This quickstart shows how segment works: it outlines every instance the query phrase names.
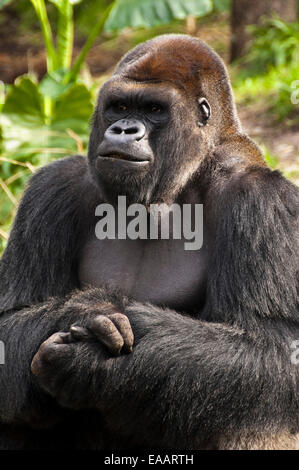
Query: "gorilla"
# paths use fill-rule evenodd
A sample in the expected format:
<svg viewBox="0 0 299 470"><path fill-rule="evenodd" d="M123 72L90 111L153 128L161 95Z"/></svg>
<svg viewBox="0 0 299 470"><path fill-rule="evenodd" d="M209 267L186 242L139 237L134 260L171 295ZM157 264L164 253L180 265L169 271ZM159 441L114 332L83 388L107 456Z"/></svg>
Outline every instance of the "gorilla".
<svg viewBox="0 0 299 470"><path fill-rule="evenodd" d="M298 189L278 172L268 169L259 149L242 130L237 114L226 69L220 58L203 41L184 35L163 35L139 45L121 60L112 76L101 88L93 118L87 158L78 156L58 160L40 169L32 178L21 202L0 269L0 339L5 347L5 364L1 365L0 424L0 448L5 449L293 449L298 447L299 425L299 365L292 358L293 347L299 337L298 292ZM149 206L156 203L166 207L201 204L203 208L203 244L199 250L185 250L184 239L162 238L96 237L94 228L99 220L98 206L108 204L117 211L119 196L126 196L127 203L142 205L150 218Z"/></svg>

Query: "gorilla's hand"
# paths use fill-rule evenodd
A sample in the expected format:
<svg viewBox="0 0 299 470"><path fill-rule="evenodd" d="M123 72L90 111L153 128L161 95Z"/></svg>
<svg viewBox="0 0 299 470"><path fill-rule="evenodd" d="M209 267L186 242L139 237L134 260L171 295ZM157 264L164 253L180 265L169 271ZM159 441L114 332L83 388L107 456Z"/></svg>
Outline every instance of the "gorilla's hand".
<svg viewBox="0 0 299 470"><path fill-rule="evenodd" d="M71 327L70 332L71 337L77 340L82 340L87 339L92 336L104 344L110 353L114 356L118 356L122 352L128 353L132 351L134 339L133 332L129 320L126 315L117 312L106 316L100 315L91 320L87 329L76 324Z"/></svg>
<svg viewBox="0 0 299 470"><path fill-rule="evenodd" d="M31 369L39 384L43 389L59 400L62 405L74 407L89 406L95 406L96 398L91 396L90 384L96 378L92 375L98 370L99 361L106 361L111 355L119 356L121 352L128 353L132 351L134 338L130 323L127 317L120 313L114 313L107 315L98 315L88 320L84 327L79 324L73 324L68 332L57 332L43 342L34 356L31 365ZM101 372L105 372L104 366Z"/></svg>

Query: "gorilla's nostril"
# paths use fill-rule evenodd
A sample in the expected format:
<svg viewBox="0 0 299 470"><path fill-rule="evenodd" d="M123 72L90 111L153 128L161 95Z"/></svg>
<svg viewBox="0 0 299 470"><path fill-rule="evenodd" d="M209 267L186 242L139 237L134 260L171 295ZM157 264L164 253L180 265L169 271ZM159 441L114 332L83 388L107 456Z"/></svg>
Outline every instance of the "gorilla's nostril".
<svg viewBox="0 0 299 470"><path fill-rule="evenodd" d="M123 129L121 127L117 126L116 126L112 128L113 133L117 134L121 134L123 131Z"/></svg>
<svg viewBox="0 0 299 470"><path fill-rule="evenodd" d="M138 128L136 127L133 127L125 129L125 133L128 134L137 134L138 132Z"/></svg>

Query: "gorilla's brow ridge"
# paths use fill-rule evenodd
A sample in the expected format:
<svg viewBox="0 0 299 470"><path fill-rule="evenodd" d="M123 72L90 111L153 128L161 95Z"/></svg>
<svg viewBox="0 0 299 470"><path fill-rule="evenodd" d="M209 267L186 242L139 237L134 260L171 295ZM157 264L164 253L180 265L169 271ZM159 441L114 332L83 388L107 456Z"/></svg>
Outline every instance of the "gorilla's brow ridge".
<svg viewBox="0 0 299 470"><path fill-rule="evenodd" d="M108 91L105 100L106 104L110 102L122 101L126 101L128 100L145 103L147 104L154 101L158 101L162 104L169 106L173 106L174 102L173 97L173 93L170 92L169 89L165 89L160 88L152 89L148 87L144 88L133 87L129 85L126 89L123 85L122 88L118 88L114 89ZM175 91L173 87L171 91ZM180 101L176 98L176 102Z"/></svg>

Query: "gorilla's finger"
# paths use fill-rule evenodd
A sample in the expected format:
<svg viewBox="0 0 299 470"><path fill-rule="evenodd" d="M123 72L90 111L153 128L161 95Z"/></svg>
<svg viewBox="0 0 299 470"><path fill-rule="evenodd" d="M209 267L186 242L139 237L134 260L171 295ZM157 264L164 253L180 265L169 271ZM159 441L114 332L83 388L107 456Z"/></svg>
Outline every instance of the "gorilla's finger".
<svg viewBox="0 0 299 470"><path fill-rule="evenodd" d="M115 325L121 334L123 338L124 342L123 350L126 352L132 352L134 340L134 337L130 322L127 316L123 314L119 313L115 313L108 316L108 317Z"/></svg>
<svg viewBox="0 0 299 470"><path fill-rule="evenodd" d="M71 342L71 338L70 333L62 332L57 332L52 335L45 341L44 341L40 347L40 349L51 345L56 346L54 345L66 344L70 342Z"/></svg>
<svg viewBox="0 0 299 470"><path fill-rule="evenodd" d="M103 342L110 352L114 355L119 355L122 348L124 344L124 341L120 333L114 324L107 316L99 315L93 320L90 328L94 335Z"/></svg>
<svg viewBox="0 0 299 470"><path fill-rule="evenodd" d="M43 342L34 356L31 363L31 370L33 374L37 376L42 374L44 367L45 363L50 362L53 357L57 354L57 349L65 348L69 347L66 344L71 342L71 337L70 333L59 332L54 334L45 341Z"/></svg>

